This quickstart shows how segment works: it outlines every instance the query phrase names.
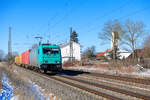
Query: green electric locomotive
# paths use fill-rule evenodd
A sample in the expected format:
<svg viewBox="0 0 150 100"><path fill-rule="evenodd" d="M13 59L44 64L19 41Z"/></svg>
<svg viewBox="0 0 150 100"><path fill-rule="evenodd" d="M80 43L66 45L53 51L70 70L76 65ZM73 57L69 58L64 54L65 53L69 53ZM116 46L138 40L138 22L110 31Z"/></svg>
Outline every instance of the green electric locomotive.
<svg viewBox="0 0 150 100"><path fill-rule="evenodd" d="M42 44L37 46L36 46L30 50L29 57L29 65L35 68L42 70L44 70L45 74L48 71L54 71L52 72L61 71L62 67L62 60L60 47L57 45L46 44Z"/></svg>

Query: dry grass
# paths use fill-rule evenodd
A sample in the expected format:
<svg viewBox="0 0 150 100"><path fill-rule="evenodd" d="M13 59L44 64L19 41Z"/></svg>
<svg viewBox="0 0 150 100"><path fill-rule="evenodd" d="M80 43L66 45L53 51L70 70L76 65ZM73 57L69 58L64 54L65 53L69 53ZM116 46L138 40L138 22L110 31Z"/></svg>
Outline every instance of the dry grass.
<svg viewBox="0 0 150 100"><path fill-rule="evenodd" d="M127 73L138 72L138 70L136 66L135 68L136 62L133 63L132 61L114 61L106 62L94 61L84 62L82 65L82 61L80 62L72 62L74 63L66 62L64 63L63 67L75 67L83 65L82 67L91 68L98 68L106 70L114 70L121 73Z"/></svg>
<svg viewBox="0 0 150 100"><path fill-rule="evenodd" d="M24 93L19 89L14 89L14 93L20 97L17 99L22 100L35 100L34 96L27 97L25 93Z"/></svg>
<svg viewBox="0 0 150 100"><path fill-rule="evenodd" d="M4 72L9 78L10 79L13 86L17 86L14 90L15 95L18 95L19 96L19 100L35 100L35 94L33 94L29 97L26 95L28 95L27 91L24 91L24 89L26 90L30 90L30 86L29 88L30 83L29 82L30 78L25 75L25 74L21 72L21 70L18 71L18 68L16 68L13 66L8 66L10 67L6 66L4 66L2 67L1 65L0 69L0 73L3 73ZM54 95L50 96L49 95L51 92L46 89L43 91L39 91L39 92L44 94L48 96L49 99L50 97L50 100L54 100L53 96ZM57 97L56 98L57 100Z"/></svg>
<svg viewBox="0 0 150 100"><path fill-rule="evenodd" d="M72 61L74 62L67 61L63 63L63 67L72 67L70 66L74 67L77 66L81 66L82 64L82 62L78 61Z"/></svg>
<svg viewBox="0 0 150 100"><path fill-rule="evenodd" d="M14 88L14 93L15 95L19 95L19 100L35 100L31 98L34 98L32 97L31 97L27 99L26 97L27 93L24 92L23 94L22 90L21 92L22 88L28 88L29 90L29 85L27 81L26 83L26 81L22 79L22 75L16 75L14 72L15 68L12 66L8 66L10 67L4 66L6 67L1 67L1 72L2 70L4 74L5 73L9 78L11 82L11 85L16 86L18 87Z"/></svg>
<svg viewBox="0 0 150 100"><path fill-rule="evenodd" d="M137 72L138 71L137 68L133 67L125 67L117 69L120 71L118 72L124 73L128 73Z"/></svg>

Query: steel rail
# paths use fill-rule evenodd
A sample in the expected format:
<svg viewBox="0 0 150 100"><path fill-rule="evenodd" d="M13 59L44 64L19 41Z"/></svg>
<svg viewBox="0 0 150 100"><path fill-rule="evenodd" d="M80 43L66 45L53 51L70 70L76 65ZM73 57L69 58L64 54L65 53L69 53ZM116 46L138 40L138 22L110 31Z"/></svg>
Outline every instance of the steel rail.
<svg viewBox="0 0 150 100"><path fill-rule="evenodd" d="M112 79L123 81L137 83L146 85L150 85L150 80L148 79L146 79L134 78L123 76L111 75L105 74L95 73L91 73L88 75L92 76L101 77Z"/></svg>
<svg viewBox="0 0 150 100"><path fill-rule="evenodd" d="M71 77L65 76L59 76L61 77L76 81L81 82L79 83L84 83L85 84L94 86L105 89L110 90L116 92L117 92L128 95L139 98L146 100L150 100L150 96L145 94L140 93L127 90L114 87L109 86L102 84L101 84L90 82L83 80Z"/></svg>
<svg viewBox="0 0 150 100"><path fill-rule="evenodd" d="M113 100L121 100L123 99L115 96L114 96L101 92L97 91L93 89L88 88L80 85L69 82L55 77L50 77L53 79L64 83L70 85L74 87L76 87L83 90L96 95L101 96L108 99Z"/></svg>
<svg viewBox="0 0 150 100"><path fill-rule="evenodd" d="M32 70L26 69L29 71L37 75L39 75L44 78L51 79L58 81L62 83L64 83L71 86L75 87L88 92L92 94L94 94L98 96L106 98L112 100L121 100L123 99L109 94L108 94L98 91L97 91L93 89L88 88L77 84L66 81L52 76L50 76L46 74L40 73ZM22 68L22 67L20 68L25 69L27 68Z"/></svg>
<svg viewBox="0 0 150 100"><path fill-rule="evenodd" d="M130 91L123 89L121 89L114 87L107 86L103 84L99 84L85 81L86 80L76 79L78 78L69 77L62 75L64 76L57 75L57 76L69 79L74 81L78 81L78 82L86 84L95 86L101 88L117 92L128 95L139 98L146 100L150 100L150 96L148 95L143 94L135 92ZM38 74L42 77L49 79L53 79L69 85L75 87L80 88L78 89L84 90L88 92L96 95L101 96L108 99L115 100L121 100L123 99L115 96L114 96L101 92L97 91L93 89L88 88L77 84L66 81L59 78L58 78L51 76L41 73L40 73L27 69L33 73ZM24 67L23 69L25 69Z"/></svg>

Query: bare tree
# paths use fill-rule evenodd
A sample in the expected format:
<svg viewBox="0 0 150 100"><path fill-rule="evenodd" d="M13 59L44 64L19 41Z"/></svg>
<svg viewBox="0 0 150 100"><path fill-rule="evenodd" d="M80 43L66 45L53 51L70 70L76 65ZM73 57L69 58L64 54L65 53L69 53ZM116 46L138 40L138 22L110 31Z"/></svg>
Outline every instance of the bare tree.
<svg viewBox="0 0 150 100"><path fill-rule="evenodd" d="M132 52L133 52L133 57L132 55L133 59L135 57L134 54L135 48L136 50L138 40L146 33L145 30L145 25L141 22L135 22L128 20L124 23L126 24L122 24L118 21L117 20L113 21L110 21L105 24L103 29L101 33L99 33L99 38L106 41L108 40L110 41L112 36L112 32L117 32L120 38L120 44L124 44L128 46L130 48L126 50L128 50Z"/></svg>
<svg viewBox="0 0 150 100"><path fill-rule="evenodd" d="M117 20L113 20L115 21L108 21L108 22L104 24L104 29L103 27L102 32L99 33L99 37L100 39L105 41L105 42L109 41L110 42L112 36L112 32L117 32L120 38L124 33L124 32L122 28L122 24Z"/></svg>
<svg viewBox="0 0 150 100"><path fill-rule="evenodd" d="M18 52L12 52L12 55L10 59L10 63L13 63L15 58L15 57L19 55ZM3 59L3 60L7 62L8 60L8 54L6 54Z"/></svg>
<svg viewBox="0 0 150 100"><path fill-rule="evenodd" d="M128 20L127 20L124 26L124 28L125 34L123 36L122 41L123 39L122 43L128 46L133 53L132 58L136 57L135 56L134 52L136 48L137 44L136 45L137 41L141 38L141 36L145 34L145 27L143 23L141 22L135 22Z"/></svg>
<svg viewBox="0 0 150 100"><path fill-rule="evenodd" d="M82 55L82 59L91 59L95 57L96 57L96 55L95 46L90 46L92 47L89 47L84 51Z"/></svg>
<svg viewBox="0 0 150 100"><path fill-rule="evenodd" d="M3 59L4 54L3 50L0 50L0 61L4 60Z"/></svg>
<svg viewBox="0 0 150 100"><path fill-rule="evenodd" d="M105 22L104 28L103 28L101 33L99 33L99 38L105 42L110 41L108 42L112 41L113 47L112 45L112 50L111 51L113 52L109 52L111 53L109 54L113 56L111 58L116 60L118 58L117 54L118 56L119 47L118 47L120 44L120 42L122 38L121 38L124 34L125 33L122 27L122 24L117 20L113 20L115 21L110 21L106 23Z"/></svg>
<svg viewBox="0 0 150 100"><path fill-rule="evenodd" d="M150 58L150 36L148 36L144 42L143 49L144 47L144 57L146 58Z"/></svg>

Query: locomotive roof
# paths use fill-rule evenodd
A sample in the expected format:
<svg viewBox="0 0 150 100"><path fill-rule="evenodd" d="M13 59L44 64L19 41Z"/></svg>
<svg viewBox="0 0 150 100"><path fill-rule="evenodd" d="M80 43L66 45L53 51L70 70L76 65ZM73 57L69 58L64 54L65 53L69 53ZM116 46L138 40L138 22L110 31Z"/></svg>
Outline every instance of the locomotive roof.
<svg viewBox="0 0 150 100"><path fill-rule="evenodd" d="M60 47L57 45L47 44L43 44L40 46L47 47Z"/></svg>

